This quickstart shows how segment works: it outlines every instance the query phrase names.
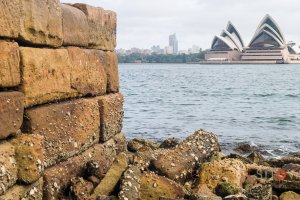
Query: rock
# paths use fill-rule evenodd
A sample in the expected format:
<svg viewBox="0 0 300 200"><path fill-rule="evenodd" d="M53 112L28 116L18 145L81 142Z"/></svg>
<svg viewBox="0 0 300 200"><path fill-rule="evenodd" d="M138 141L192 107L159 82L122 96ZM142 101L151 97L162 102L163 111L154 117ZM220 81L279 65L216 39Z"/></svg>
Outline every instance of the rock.
<svg viewBox="0 0 300 200"><path fill-rule="evenodd" d="M151 172L145 172L142 176L141 180L140 199L155 200L159 199L161 197L173 199L184 198L185 194L185 191L183 187L175 182L164 177L160 176L157 175Z"/></svg>
<svg viewBox="0 0 300 200"><path fill-rule="evenodd" d="M18 173L18 180L22 182L27 184L31 184L39 180L42 175L43 175L44 169L44 164L43 137L39 135L29 134L23 134L16 136L18 137L9 142L14 145L15 149L15 158L17 163Z"/></svg>
<svg viewBox="0 0 300 200"><path fill-rule="evenodd" d="M1 123L0 130L0 140L7 138L7 137L18 132L21 126L23 121L24 105L23 100L24 102L24 96L22 93L18 92L0 92L0 125Z"/></svg>
<svg viewBox="0 0 300 200"><path fill-rule="evenodd" d="M98 186L97 185L101 182L100 181L97 177L93 176L91 176L86 179L93 184L94 188Z"/></svg>
<svg viewBox="0 0 300 200"><path fill-rule="evenodd" d="M44 177L44 195L43 200L49 200L62 199L66 198L65 195L71 180L74 177L85 177L86 163L92 160L97 161L104 174L108 171L114 160L116 155L114 148L110 147L105 144L97 144L90 148L81 154L77 156L68 159L68 160L61 163L45 170Z"/></svg>
<svg viewBox="0 0 300 200"><path fill-rule="evenodd" d="M189 200L223 200L221 199L223 198L219 197L212 192L207 186L208 185L202 184L200 185L199 185L196 191L190 196Z"/></svg>
<svg viewBox="0 0 300 200"><path fill-rule="evenodd" d="M102 8L98 7L94 7L84 4L74 4L73 6L83 11L86 15L88 20L89 30L89 47L101 50L113 51L116 46L116 15L113 11L105 10Z"/></svg>
<svg viewBox="0 0 300 200"><path fill-rule="evenodd" d="M272 200L279 200L279 197L275 195L272 195Z"/></svg>
<svg viewBox="0 0 300 200"><path fill-rule="evenodd" d="M160 148L171 149L171 148L175 148L177 144L178 146L179 142L176 138L172 137L174 138L169 138L165 140L160 144Z"/></svg>
<svg viewBox="0 0 300 200"><path fill-rule="evenodd" d="M67 48L71 65L71 87L76 90L79 94L84 95L102 95L106 94L107 82L107 78L103 63L101 63L96 50L89 50L81 49L77 47L71 47Z"/></svg>
<svg viewBox="0 0 300 200"><path fill-rule="evenodd" d="M238 194L234 195L230 195L222 199L227 200L248 200L248 198L243 194Z"/></svg>
<svg viewBox="0 0 300 200"><path fill-rule="evenodd" d="M263 156L257 151L253 151L247 158L253 162L254 163L255 163L259 164L264 162L265 160Z"/></svg>
<svg viewBox="0 0 300 200"><path fill-rule="evenodd" d="M117 200L119 199L114 196L109 196L101 195L99 196L98 196L96 200Z"/></svg>
<svg viewBox="0 0 300 200"><path fill-rule="evenodd" d="M281 168L287 171L292 171L300 173L300 165L299 164L295 164L291 163L290 164L286 164Z"/></svg>
<svg viewBox="0 0 300 200"><path fill-rule="evenodd" d="M223 197L229 196L230 195L234 195L238 193L238 189L235 185L228 182L220 182L215 189L217 195Z"/></svg>
<svg viewBox="0 0 300 200"><path fill-rule="evenodd" d="M286 192L282 194L281 193L280 200L300 200L300 195L294 192L290 191L288 192Z"/></svg>
<svg viewBox="0 0 300 200"><path fill-rule="evenodd" d="M140 191L141 175L141 170L136 166L129 166L127 170L124 172L123 177L121 182L120 191L118 196L120 200L138 200L140 195Z"/></svg>
<svg viewBox="0 0 300 200"><path fill-rule="evenodd" d="M265 185L257 184L257 185L251 188L246 191L246 196L250 199L255 199L266 200L270 200L272 197L272 189L271 185Z"/></svg>
<svg viewBox="0 0 300 200"><path fill-rule="evenodd" d="M110 93L115 93L119 92L119 86L120 88L119 81L118 64L118 60L117 56L115 52L105 51L97 51L98 54L100 59L100 62L103 63L104 69L106 73L107 77L107 92Z"/></svg>
<svg viewBox="0 0 300 200"><path fill-rule="evenodd" d="M239 153L243 154L250 153L256 150L256 148L247 143L243 143L245 144L241 144L236 148L234 150Z"/></svg>
<svg viewBox="0 0 300 200"><path fill-rule="evenodd" d="M5 142L0 144L0 195L1 195L6 192L8 188L9 188L15 184L17 180L17 166L15 158L15 151L14 146L9 143Z"/></svg>
<svg viewBox="0 0 300 200"><path fill-rule="evenodd" d="M0 200L42 200L43 198L43 178L40 178L38 181L30 185L15 185L8 190L4 195L0 196Z"/></svg>
<svg viewBox="0 0 300 200"><path fill-rule="evenodd" d="M248 175L245 180L244 184L244 188L250 188L257 184L257 177L254 175Z"/></svg>
<svg viewBox="0 0 300 200"><path fill-rule="evenodd" d="M50 46L57 47L61 46L63 41L62 22L62 13L59 0L36 1L34 0L20 0L21 12L21 18L20 20L21 24L21 28L19 38L20 39L27 43L38 45L45 45Z"/></svg>
<svg viewBox="0 0 300 200"><path fill-rule="evenodd" d="M216 153L219 152L220 147L217 138L214 134L200 130L187 138L178 145L174 149L170 149L162 152L157 158L157 159L152 161L152 165L160 174L164 175L173 180L179 181L179 182L183 183L187 178L191 176L196 165L204 162L210 158Z"/></svg>
<svg viewBox="0 0 300 200"><path fill-rule="evenodd" d="M295 181L279 180L275 180L272 182L272 186L274 189L281 190L286 190L284 191L289 190L300 191L300 181Z"/></svg>
<svg viewBox="0 0 300 200"><path fill-rule="evenodd" d="M104 173L103 172L101 168L100 170L100 166L98 162L93 160L92 160L88 162L87 161L86 168L86 174L85 172L86 176L98 177L96 178L101 179L104 177Z"/></svg>
<svg viewBox="0 0 300 200"><path fill-rule="evenodd" d="M77 96L77 92L71 88L71 66L69 61L68 52L66 49L42 49L36 48L20 47L21 63L22 77L23 83L21 87L21 91L25 94L25 107L28 107L58 100L65 99L71 97Z"/></svg>
<svg viewBox="0 0 300 200"><path fill-rule="evenodd" d="M229 183L233 185L238 188L242 188L242 185L245 179L247 174L247 170L246 167L242 161L234 159L225 159L223 160L217 161L213 161L208 163L204 163L201 167L199 174L199 184L207 184L208 187L213 191L215 190L218 184L224 181Z"/></svg>
<svg viewBox="0 0 300 200"><path fill-rule="evenodd" d="M31 108L26 110L26 122L24 126L24 131L44 136L45 140L45 158L46 166L48 167L58 162L66 159L83 151L99 141L99 127L100 115L99 113L97 99L93 98L91 99L81 99L55 104Z"/></svg>
<svg viewBox="0 0 300 200"><path fill-rule="evenodd" d="M94 188L92 183L83 179L84 178L73 178L72 180L71 178L70 194L72 199L77 200L89 200L91 192L92 193L94 189Z"/></svg>
<svg viewBox="0 0 300 200"><path fill-rule="evenodd" d="M229 158L236 159L240 160L246 164L252 164L253 162L249 159L240 155L236 154L231 154L227 156L225 156L225 158Z"/></svg>
<svg viewBox="0 0 300 200"><path fill-rule="evenodd" d="M122 133L120 133L116 135L110 140L114 140L113 141L115 144L115 149L117 154L121 153L122 152L127 152L127 143L125 135Z"/></svg>
<svg viewBox="0 0 300 200"><path fill-rule="evenodd" d="M123 108L124 98L122 94L120 93L116 93L118 94L113 94L97 97L99 105L100 113L100 125L101 123L100 129L101 127L100 136L100 141L103 142L107 141L117 134L121 132L123 124L123 120L124 112Z"/></svg>
<svg viewBox="0 0 300 200"><path fill-rule="evenodd" d="M20 0L10 0L6 1L0 1L0 37L16 38L19 36L20 30L21 29L20 25L21 11Z"/></svg>
<svg viewBox="0 0 300 200"><path fill-rule="evenodd" d="M66 46L74 46L87 47L89 42L89 28L87 19L85 14L80 10L76 8L69 5L63 4L61 4L63 20L63 45Z"/></svg>
<svg viewBox="0 0 300 200"><path fill-rule="evenodd" d="M138 151L144 147L148 147L152 150L158 149L159 148L159 144L155 142L148 140L146 140L142 138L137 138L133 139L129 141L127 146L129 151L134 152L134 153Z"/></svg>
<svg viewBox="0 0 300 200"><path fill-rule="evenodd" d="M0 51L0 87L11 87L18 86L20 83L20 69L19 62L20 64L19 48L18 44L16 42L0 41L1 50ZM2 18L1 14L2 10L1 9L0 14L0 29L1 29L1 22ZM1 4L4 2L0 2L0 8L3 9L2 8ZM0 33L2 31L4 30L0 30Z"/></svg>
<svg viewBox="0 0 300 200"><path fill-rule="evenodd" d="M113 191L121 177L123 173L126 169L128 165L127 161L126 154L122 153L120 153L116 158L111 167L108 171L105 176L101 181L99 185L95 188L94 192L91 197L91 199L95 199L98 197L96 196L105 195L110 195Z"/></svg>
<svg viewBox="0 0 300 200"><path fill-rule="evenodd" d="M284 166L286 164L291 164L289 163L298 164L300 165L300 157L296 156L287 156L289 157L285 157L278 159L272 159L267 162L271 165L271 166L280 168Z"/></svg>

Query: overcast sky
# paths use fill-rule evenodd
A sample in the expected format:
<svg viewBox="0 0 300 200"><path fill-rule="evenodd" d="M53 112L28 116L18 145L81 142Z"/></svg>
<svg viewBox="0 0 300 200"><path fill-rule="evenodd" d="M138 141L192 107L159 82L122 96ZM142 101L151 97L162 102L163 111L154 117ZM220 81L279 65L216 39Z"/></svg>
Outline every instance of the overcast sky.
<svg viewBox="0 0 300 200"><path fill-rule="evenodd" d="M123 48L128 49L132 47L145 48L149 48L153 45L159 45L163 47L168 45L168 36L172 33L177 33L177 37L179 41L179 49L182 50L189 48L194 44L199 46L204 49L209 48L214 35L219 35L226 26L230 19L240 32L243 39L246 45L249 43L259 23L265 14L270 14L277 22L285 35L286 40L292 40L300 44L300 0L61 0L62 2L71 3L86 3L95 6L99 6L108 9L116 11L118 15L118 19L117 36L118 44L117 48Z"/></svg>

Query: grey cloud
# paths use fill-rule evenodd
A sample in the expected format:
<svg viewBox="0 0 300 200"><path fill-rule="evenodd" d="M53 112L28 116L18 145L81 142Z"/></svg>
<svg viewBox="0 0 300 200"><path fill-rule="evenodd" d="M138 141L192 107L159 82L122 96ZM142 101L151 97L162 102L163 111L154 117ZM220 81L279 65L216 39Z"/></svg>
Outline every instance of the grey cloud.
<svg viewBox="0 0 300 200"><path fill-rule="evenodd" d="M81 2L96 6L100 6L108 9L115 10L118 14L118 48L129 48L134 47L145 48L149 48L153 45L160 44L162 47L168 44L168 35L176 31L178 37L180 49L186 49L195 44L203 48L209 48L211 41L215 35L219 34L226 26L228 20L231 20L239 30L246 44L249 42L260 21L266 13L271 14L279 24L283 31L287 40L292 40L296 42L300 42L300 23L297 22L300 20L300 5L298 0L207 0L113 0L62 0L62 2L71 3Z"/></svg>

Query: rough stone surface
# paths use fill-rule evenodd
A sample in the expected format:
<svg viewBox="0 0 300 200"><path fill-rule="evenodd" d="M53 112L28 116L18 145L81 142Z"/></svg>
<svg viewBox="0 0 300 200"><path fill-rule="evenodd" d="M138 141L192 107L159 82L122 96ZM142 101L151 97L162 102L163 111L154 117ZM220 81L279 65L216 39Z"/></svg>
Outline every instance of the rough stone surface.
<svg viewBox="0 0 300 200"><path fill-rule="evenodd" d="M63 32L62 31L62 13L59 0L42 0L38 1L34 0L20 0L21 12L21 20L20 18L21 25L21 29L19 37L22 40L30 44L43 45L58 47L62 45Z"/></svg>
<svg viewBox="0 0 300 200"><path fill-rule="evenodd" d="M116 52L104 51L98 51L98 55L100 59L100 62L103 63L104 69L106 73L107 77L107 92L111 93L115 93L119 92L120 83L119 82L118 63L118 59L116 54L114 53Z"/></svg>
<svg viewBox="0 0 300 200"><path fill-rule="evenodd" d="M127 143L125 135L122 133L118 133L120 134L115 135L112 139L115 144L115 149L117 154L121 153L122 152L126 152L127 150Z"/></svg>
<svg viewBox="0 0 300 200"><path fill-rule="evenodd" d="M43 137L39 135L27 134L21 134L11 141L10 142L14 145L15 149L15 158L17 163L18 173L18 180L24 183L29 184L36 182L42 175L44 171L44 160L43 141Z"/></svg>
<svg viewBox="0 0 300 200"><path fill-rule="evenodd" d="M222 198L215 195L207 186L208 185L202 184L198 186L198 190L196 191L195 192L190 198L190 200L222 200Z"/></svg>
<svg viewBox="0 0 300 200"><path fill-rule="evenodd" d="M140 191L141 174L141 170L136 166L129 166L127 170L124 172L123 177L121 182L120 191L118 196L120 200L137 200L139 199Z"/></svg>
<svg viewBox="0 0 300 200"><path fill-rule="evenodd" d="M95 199L98 197L96 196L106 195L110 195L114 190L123 173L126 169L128 165L127 161L126 154L122 153L120 153L116 158L113 163L111 167L108 171L104 178L100 181L99 185L95 188L93 195L92 194L91 199Z"/></svg>
<svg viewBox="0 0 300 200"><path fill-rule="evenodd" d="M0 1L0 36L2 37L17 38L19 34L20 30L20 23L21 13L20 0L8 0L4 1Z"/></svg>
<svg viewBox="0 0 300 200"><path fill-rule="evenodd" d="M114 149L109 145L102 144L98 144L79 155L69 159L66 161L45 170L44 177L44 200L50 200L61 199L65 198L65 194L68 187L72 178L77 176L80 177L84 177L85 175L86 163L92 160L96 161L99 165L104 174L106 174L113 162L115 158L116 154Z"/></svg>
<svg viewBox="0 0 300 200"><path fill-rule="evenodd" d="M20 84L20 71L19 62L20 64L19 48L18 44L15 42L0 41L0 48L1 46L0 53L0 87L11 87L16 86ZM0 25L1 23L1 15L2 9L0 12ZM0 33L1 31L1 24L0 26ZM0 6L3 3L1 2L0 2ZM1 6L0 7L1 10Z"/></svg>
<svg viewBox="0 0 300 200"><path fill-rule="evenodd" d="M120 93L116 93L118 94L112 94L99 97L97 97L99 101L99 104L101 124L100 139L103 142L107 141L115 135L121 132L122 128L123 118L124 113L123 106L124 98L122 94Z"/></svg>
<svg viewBox="0 0 300 200"><path fill-rule="evenodd" d="M217 186L215 190L217 195L223 197L229 196L230 195L234 195L238 193L238 189L235 185L228 182L220 182Z"/></svg>
<svg viewBox="0 0 300 200"><path fill-rule="evenodd" d="M44 136L45 156L45 162L47 166L50 166L61 160L68 158L86 149L99 141L99 126L100 117L97 99L81 99L57 104L49 105L28 109L26 112L26 123L25 127L26 131Z"/></svg>
<svg viewBox="0 0 300 200"><path fill-rule="evenodd" d="M98 49L103 50L113 51L116 46L116 13L112 11L106 10L102 8L98 7L94 7L84 4L74 4L73 6L78 8L83 11L86 15L88 20L89 28L89 47Z"/></svg>
<svg viewBox="0 0 300 200"><path fill-rule="evenodd" d="M71 66L71 85L73 89L77 90L80 94L85 95L89 94L92 95L102 95L106 94L107 80L106 74L104 70L103 65L100 60L97 54L97 51L93 50L86 50L75 47L69 47L68 50Z"/></svg>
<svg viewBox="0 0 300 200"><path fill-rule="evenodd" d="M70 190L71 199L80 200L89 200L90 196L94 189L93 185L91 182L87 181L80 177L81 178L75 178L71 179L71 183Z"/></svg>
<svg viewBox="0 0 300 200"><path fill-rule="evenodd" d="M283 193L280 197L280 200L300 200L300 195L294 192L290 191L288 192Z"/></svg>
<svg viewBox="0 0 300 200"><path fill-rule="evenodd" d="M0 92L0 139L4 139L11 135L12 134L17 133L20 128L22 124L23 120L24 106L24 96L22 93L18 92Z"/></svg>
<svg viewBox="0 0 300 200"><path fill-rule="evenodd" d="M0 196L0 200L42 200L43 198L43 180L41 177L38 181L30 185L16 185L9 189L4 195Z"/></svg>
<svg viewBox="0 0 300 200"><path fill-rule="evenodd" d="M271 185L265 184L267 185L256 184L258 185L256 185L248 190L247 192L246 190L246 195L248 198L249 199L255 199L264 200L268 200L272 199L272 189Z"/></svg>
<svg viewBox="0 0 300 200"><path fill-rule="evenodd" d="M218 161L213 161L208 163L204 163L201 167L201 169L199 175L199 184L207 184L208 187L213 191L214 191L218 184L222 182L225 180L229 183L239 188L241 188L247 174L247 170L246 167L242 161L233 159L226 159Z"/></svg>
<svg viewBox="0 0 300 200"><path fill-rule="evenodd" d="M1 195L9 188L15 184L17 179L17 168L15 158L15 152L14 147L10 144L6 142L1 144L0 145L0 195Z"/></svg>
<svg viewBox="0 0 300 200"><path fill-rule="evenodd" d="M185 191L183 187L175 182L164 177L160 176L157 175L151 172L146 172L142 175L141 182L140 195L140 199L156 200L161 198L162 197L166 198L175 199L183 198L185 195Z"/></svg>
<svg viewBox="0 0 300 200"><path fill-rule="evenodd" d="M165 140L160 144L160 148L164 148L168 149L176 147L177 144L178 146L179 142L176 138L172 137L174 138L169 138Z"/></svg>
<svg viewBox="0 0 300 200"><path fill-rule="evenodd" d="M69 5L63 4L61 4L62 9L63 23L63 45L66 46L74 46L87 47L89 42L89 28L87 18L85 14L80 10L76 8Z"/></svg>
<svg viewBox="0 0 300 200"><path fill-rule="evenodd" d="M177 181L184 182L192 173L197 163L202 163L206 160L213 156L215 153L219 152L219 146L217 138L214 134L200 130L187 138L173 149L167 150L162 153L157 159L152 161L152 164L159 173L166 176L171 179Z"/></svg>
<svg viewBox="0 0 300 200"><path fill-rule="evenodd" d="M144 149L141 149L147 147L153 150L157 149L159 148L159 144L153 141L142 139L144 138L135 138L131 140L128 143L128 150L135 153L139 151Z"/></svg>
<svg viewBox="0 0 300 200"><path fill-rule="evenodd" d="M71 89L71 67L68 56L68 51L65 49L47 49L29 48L24 47L20 48L21 62L21 68L23 76L23 83L21 89L25 95L25 107L41 104L67 98L72 97L77 95L76 91Z"/></svg>

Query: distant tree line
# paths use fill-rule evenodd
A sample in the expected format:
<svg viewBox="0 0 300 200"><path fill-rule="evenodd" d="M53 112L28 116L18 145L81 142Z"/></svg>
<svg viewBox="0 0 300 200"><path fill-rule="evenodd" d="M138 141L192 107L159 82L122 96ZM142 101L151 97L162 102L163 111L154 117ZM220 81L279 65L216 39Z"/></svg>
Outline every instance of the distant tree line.
<svg viewBox="0 0 300 200"><path fill-rule="evenodd" d="M203 51L195 54L184 54L172 55L158 54L152 53L151 55L147 55L138 53L133 53L129 55L118 55L119 63L185 63L198 62L204 59L204 57L205 51L204 53Z"/></svg>

